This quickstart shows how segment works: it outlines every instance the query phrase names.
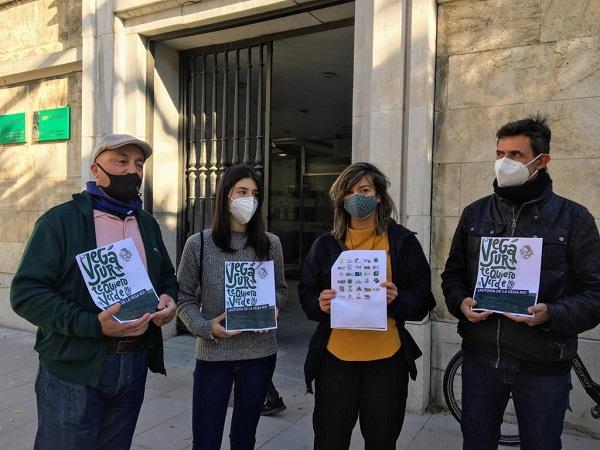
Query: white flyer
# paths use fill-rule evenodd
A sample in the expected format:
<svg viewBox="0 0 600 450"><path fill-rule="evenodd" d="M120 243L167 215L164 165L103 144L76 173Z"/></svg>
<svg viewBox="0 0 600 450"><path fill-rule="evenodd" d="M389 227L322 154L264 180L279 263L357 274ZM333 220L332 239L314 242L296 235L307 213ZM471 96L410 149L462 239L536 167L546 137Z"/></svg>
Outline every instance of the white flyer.
<svg viewBox="0 0 600 450"><path fill-rule="evenodd" d="M225 265L225 306L226 316L225 325L226 331L255 331L277 329L274 266L273 261L263 261L259 262L253 261L227 261Z"/></svg>
<svg viewBox="0 0 600 450"><path fill-rule="evenodd" d="M337 294L331 303L331 328L337 328L387 331L387 310L386 289L380 286L386 279L387 256L385 250L349 250L341 253L331 269L331 289L335 290Z"/></svg>
<svg viewBox="0 0 600 450"><path fill-rule="evenodd" d="M151 313L156 311L156 307L159 301L132 239L128 238L77 255L76 260L89 292L96 305L104 310L117 303L121 303L121 310L114 317L121 323L130 321L140 318L147 312Z"/></svg>
<svg viewBox="0 0 600 450"><path fill-rule="evenodd" d="M473 296L477 303L475 310L480 311L486 310L501 313L508 313L525 316L533 316L526 310L537 303L541 270L542 238L504 237L482 237L481 241L478 274Z"/></svg>

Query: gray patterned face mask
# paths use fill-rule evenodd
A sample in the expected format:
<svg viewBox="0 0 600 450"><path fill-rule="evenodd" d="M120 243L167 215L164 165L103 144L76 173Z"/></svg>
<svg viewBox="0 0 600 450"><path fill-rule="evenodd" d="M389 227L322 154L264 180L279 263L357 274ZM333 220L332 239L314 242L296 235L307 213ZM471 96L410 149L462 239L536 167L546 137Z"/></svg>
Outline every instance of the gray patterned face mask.
<svg viewBox="0 0 600 450"><path fill-rule="evenodd" d="M354 218L363 219L371 215L375 210L378 204L378 200L376 196L366 196L361 194L355 193L350 198L344 199L344 209Z"/></svg>

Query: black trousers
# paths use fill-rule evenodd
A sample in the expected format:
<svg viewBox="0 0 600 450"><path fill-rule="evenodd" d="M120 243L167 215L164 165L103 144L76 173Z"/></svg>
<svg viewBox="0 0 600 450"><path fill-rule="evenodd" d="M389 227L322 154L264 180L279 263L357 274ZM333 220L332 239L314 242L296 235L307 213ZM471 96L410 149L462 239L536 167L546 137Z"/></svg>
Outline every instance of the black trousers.
<svg viewBox="0 0 600 450"><path fill-rule="evenodd" d="M408 379L408 370L401 351L389 358L374 361L360 362L349 362L340 360L326 350L315 379L315 407L313 415L313 426L315 434L314 450L347 450L350 445L352 431L358 418L360 422L360 427L365 443L365 450L394 450L402 428L406 406Z"/></svg>
<svg viewBox="0 0 600 450"><path fill-rule="evenodd" d="M275 403L279 401L280 395L278 391L276 389L274 385L272 380L270 380L267 389L266 401L270 403Z"/></svg>

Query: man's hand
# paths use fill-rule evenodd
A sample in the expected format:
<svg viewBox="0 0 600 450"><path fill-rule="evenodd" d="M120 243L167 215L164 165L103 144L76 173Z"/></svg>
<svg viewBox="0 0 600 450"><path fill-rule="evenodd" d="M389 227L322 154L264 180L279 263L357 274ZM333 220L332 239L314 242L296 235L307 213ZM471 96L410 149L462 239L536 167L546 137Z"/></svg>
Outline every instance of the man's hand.
<svg viewBox="0 0 600 450"><path fill-rule="evenodd" d="M112 337L135 336L143 334L147 328L152 316L148 313L133 322L124 323L120 323L112 316L121 310L121 305L117 303L98 314L98 320L100 323L103 335Z"/></svg>
<svg viewBox="0 0 600 450"><path fill-rule="evenodd" d="M159 302L157 306L158 311L151 315L152 321L155 325L160 326L164 325L170 322L175 316L177 308L176 304L173 298L166 294L162 294L159 298Z"/></svg>
<svg viewBox="0 0 600 450"><path fill-rule="evenodd" d="M322 311L326 313L330 313L331 307L331 300L336 297L336 291L334 290L324 290L320 293L319 298L319 306Z"/></svg>
<svg viewBox="0 0 600 450"><path fill-rule="evenodd" d="M473 298L467 297L461 302L460 306L460 310L464 315L470 322L475 323L486 319L493 313L490 311L486 311L480 312L472 311L472 307L474 307L477 303Z"/></svg>
<svg viewBox="0 0 600 450"><path fill-rule="evenodd" d="M525 323L531 327L539 325L546 322L550 320L550 313L548 308L545 303L540 303L528 308L528 312L534 314L534 317L519 316L507 313L503 314L508 318L516 322Z"/></svg>
<svg viewBox="0 0 600 450"><path fill-rule="evenodd" d="M398 290L394 283L392 282L385 282L380 284L381 287L385 287L386 289L386 296L387 304L389 304L396 298L398 294Z"/></svg>
<svg viewBox="0 0 600 450"><path fill-rule="evenodd" d="M228 338L237 335L241 333L241 331L237 331L227 332L224 327L219 323L226 318L226 313L224 313L219 316L211 320L211 330L213 337L220 338Z"/></svg>

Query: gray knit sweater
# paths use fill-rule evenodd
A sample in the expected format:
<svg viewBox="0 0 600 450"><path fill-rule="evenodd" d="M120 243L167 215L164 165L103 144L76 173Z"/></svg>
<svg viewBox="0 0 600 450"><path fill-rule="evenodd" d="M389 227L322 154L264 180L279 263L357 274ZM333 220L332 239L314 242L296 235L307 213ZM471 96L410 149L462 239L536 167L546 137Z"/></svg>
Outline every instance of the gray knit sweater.
<svg viewBox="0 0 600 450"><path fill-rule="evenodd" d="M203 232L203 261L200 261L201 249L201 233L194 234L186 242L178 269L179 293L177 314L191 333L198 337L196 344L196 359L208 361L229 361L260 358L275 354L277 350L277 346L275 330L260 333L254 332L246 332L223 339L213 338L211 331L211 320L225 312L224 272L224 262L229 261L251 261L256 259L254 249L250 247L244 248L246 241L246 233L231 232L231 246L236 252L228 254L216 246L212 238L211 229ZM287 297L287 286L285 282L283 257L281 244L277 236L267 232L271 245L268 259L274 261L275 274L276 306L281 309ZM202 276L202 284L198 283Z"/></svg>

